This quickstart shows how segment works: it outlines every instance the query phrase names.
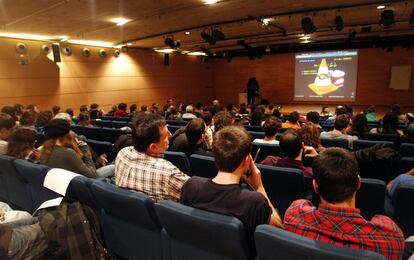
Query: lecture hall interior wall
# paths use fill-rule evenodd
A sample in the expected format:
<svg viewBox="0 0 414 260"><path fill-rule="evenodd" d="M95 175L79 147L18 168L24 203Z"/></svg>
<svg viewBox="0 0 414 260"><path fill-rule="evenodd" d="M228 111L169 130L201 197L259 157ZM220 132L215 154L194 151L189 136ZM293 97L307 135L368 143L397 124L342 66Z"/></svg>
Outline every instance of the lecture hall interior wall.
<svg viewBox="0 0 414 260"><path fill-rule="evenodd" d="M294 53L266 55L259 59L251 60L247 57L236 57L229 64L224 58L203 63L201 58L181 55L170 55L170 66L163 66L163 54L142 50L132 50L128 52L122 52L119 58L114 58L109 48L107 57L101 58L98 54L99 47L88 47L91 51L91 57L83 57L80 50L85 46L71 45L73 54L69 56L61 55L62 62L55 64L51 53L46 56L40 52L40 46L45 42L13 39L0 39L0 106L15 104L37 104L40 109L49 109L57 103L63 108L72 107L76 112L80 105L98 102L106 111L114 104L121 102L140 105L156 102L162 105L168 97L183 102L191 101L207 103L216 98L224 104L229 103L238 104L238 93L245 91L247 79L253 75L258 79L261 89L261 96L283 107L284 111L296 110L303 112L310 110L320 110L321 105L327 105L333 108L337 103L294 102L293 98L294 78ZM379 111L386 111L391 103L399 103L410 110L414 110L414 72L411 76L410 90L398 91L389 88L391 65L414 65L414 51L395 47L391 53L379 48L359 50L356 100L353 104L357 112L371 104L376 105ZM19 65L20 58L14 49L17 42L27 43L28 51L24 59L30 61L28 65Z"/></svg>

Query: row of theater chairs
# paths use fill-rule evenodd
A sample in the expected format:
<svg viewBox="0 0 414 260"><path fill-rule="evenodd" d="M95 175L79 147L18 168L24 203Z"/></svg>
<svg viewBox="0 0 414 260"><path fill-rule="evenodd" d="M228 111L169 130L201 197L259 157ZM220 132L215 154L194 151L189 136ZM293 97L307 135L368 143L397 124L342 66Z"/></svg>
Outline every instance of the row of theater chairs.
<svg viewBox="0 0 414 260"><path fill-rule="evenodd" d="M376 179L362 178L361 189L358 191L356 205L361 211L361 215L367 219L370 219L377 214L385 214L385 204L389 205L387 212L401 225L406 235L409 234L414 235L414 223L408 220L407 216L414 217L414 209L407 204L414 192L414 187L403 187L398 190L394 200L390 203L386 203L386 182ZM262 181L271 201L278 209L282 217L286 210L294 200L306 197L310 199L305 192L304 180L302 172L298 169L278 167L257 164L262 176ZM217 173L217 168L214 161L214 158L201 155L191 155L189 159L184 153L167 151L164 157L175 165L181 170L191 176L199 176L209 178L213 178ZM317 195L313 194L311 199L316 205L319 200ZM395 211L391 205L395 205ZM407 194L411 192L411 196Z"/></svg>
<svg viewBox="0 0 414 260"><path fill-rule="evenodd" d="M122 130L117 128L97 127L89 127L77 125L71 125L71 130L72 130L79 135L82 135L89 139L91 139L99 141L106 141L112 143L114 143L122 134L126 134Z"/></svg>
<svg viewBox="0 0 414 260"><path fill-rule="evenodd" d="M66 196L68 200L77 200L91 207L98 213L102 228L104 241L109 253L112 257L121 257L127 259L251 259L255 256L250 251L243 225L237 218L221 215L192 208L170 201L162 201L156 204L146 195L142 193L129 191L103 181L90 179L83 176L78 176L71 181ZM344 257L348 259L362 257L370 259L382 259L379 255L369 252L349 249L315 241L266 225L262 225L256 229L255 237L258 254L257 259L272 259L276 256L280 259L289 259L304 256L310 253L317 259L327 259L327 257ZM8 157L1 156L0 161L2 172L0 183L3 189L14 191L10 198L5 201L32 213L37 206L44 200L55 198L57 194L43 187L42 183L48 170L47 167L36 165ZM9 183L10 171L21 179ZM33 204L31 198L35 193L39 200ZM5 169L12 166L17 169ZM19 165L24 164L24 171ZM15 196L21 199L16 201Z"/></svg>
<svg viewBox="0 0 414 260"><path fill-rule="evenodd" d="M128 127L132 127L132 123L127 121L113 121L109 120L93 119L95 120L90 120L90 122L91 124L99 127L116 128Z"/></svg>

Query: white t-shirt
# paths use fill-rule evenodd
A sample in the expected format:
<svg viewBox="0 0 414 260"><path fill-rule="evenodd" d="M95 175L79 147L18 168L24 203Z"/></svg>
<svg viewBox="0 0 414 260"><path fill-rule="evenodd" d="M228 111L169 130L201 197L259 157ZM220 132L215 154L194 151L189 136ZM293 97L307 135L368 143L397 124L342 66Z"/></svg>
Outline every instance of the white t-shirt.
<svg viewBox="0 0 414 260"><path fill-rule="evenodd" d="M275 140L267 141L263 139L256 139L252 141L255 143L259 143L274 144L279 144L279 141L274 139Z"/></svg>

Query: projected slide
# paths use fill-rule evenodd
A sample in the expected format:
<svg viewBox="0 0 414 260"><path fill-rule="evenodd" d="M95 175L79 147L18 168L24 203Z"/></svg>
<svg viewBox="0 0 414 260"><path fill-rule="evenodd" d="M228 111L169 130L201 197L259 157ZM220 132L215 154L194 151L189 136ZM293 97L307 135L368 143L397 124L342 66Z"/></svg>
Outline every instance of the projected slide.
<svg viewBox="0 0 414 260"><path fill-rule="evenodd" d="M349 51L341 51L310 53L295 54L295 89L294 100L311 101L354 101L356 88L358 52L354 50Z"/></svg>

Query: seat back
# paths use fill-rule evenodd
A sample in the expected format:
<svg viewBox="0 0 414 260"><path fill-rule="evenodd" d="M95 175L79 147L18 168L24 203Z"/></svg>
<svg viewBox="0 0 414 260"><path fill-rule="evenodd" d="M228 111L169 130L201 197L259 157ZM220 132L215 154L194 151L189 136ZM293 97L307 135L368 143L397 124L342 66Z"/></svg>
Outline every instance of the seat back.
<svg viewBox="0 0 414 260"><path fill-rule="evenodd" d="M25 179L16 169L13 162L16 158L4 155L0 155L0 170L5 180L6 187L8 197L8 201L10 205L13 209L17 209L24 210L30 212L34 211L28 180Z"/></svg>
<svg viewBox="0 0 414 260"><path fill-rule="evenodd" d="M190 156L190 158L191 172L192 176L199 176L207 178L212 178L216 176L218 171L215 161L213 157L194 154Z"/></svg>
<svg viewBox="0 0 414 260"><path fill-rule="evenodd" d="M252 157L256 158L255 163L259 163L263 161L269 155L282 157L284 156L283 152L278 144L274 144L258 143L253 142L252 145L252 153L251 151ZM256 153L257 154L257 159L256 157ZM257 153L259 151L258 155Z"/></svg>
<svg viewBox="0 0 414 260"><path fill-rule="evenodd" d="M390 141L395 143L398 142L399 138L399 135L397 134L393 134L375 133L364 133L363 135L363 139L367 140L382 141Z"/></svg>
<svg viewBox="0 0 414 260"><path fill-rule="evenodd" d="M385 257L375 252L353 249L345 247L337 246L333 244L326 243L311 239L268 225L261 225L256 228L255 235L255 241L259 260L281 259L284 260L294 259L329 260L335 259L346 260L356 260L369 259L374 260L385 259Z"/></svg>
<svg viewBox="0 0 414 260"><path fill-rule="evenodd" d="M96 125L100 127L107 127L112 128L112 121L108 120L95 120L95 124L93 125Z"/></svg>
<svg viewBox="0 0 414 260"><path fill-rule="evenodd" d="M110 254L128 259L162 259L161 227L154 209L153 201L146 195L142 193L130 191L105 182L98 181L94 181L91 187L93 196L98 204L102 209L102 214L101 219L103 231L104 239Z"/></svg>
<svg viewBox="0 0 414 260"><path fill-rule="evenodd" d="M414 157L404 157L400 159L399 172L402 173L408 172L410 170L414 167Z"/></svg>
<svg viewBox="0 0 414 260"><path fill-rule="evenodd" d="M262 126L258 126L252 125L254 126L248 125L246 125L244 126L247 131L258 132L262 132L264 131Z"/></svg>
<svg viewBox="0 0 414 260"><path fill-rule="evenodd" d="M393 142L389 141L383 141L365 140L354 140L353 143L353 150L357 150L365 148L368 148L377 144L383 144L388 145L394 148L395 146L395 144Z"/></svg>
<svg viewBox="0 0 414 260"><path fill-rule="evenodd" d="M251 134L252 141L256 139L263 139L265 137L265 133L263 132L257 132L249 131L250 136Z"/></svg>
<svg viewBox="0 0 414 260"><path fill-rule="evenodd" d="M129 126L129 123L126 121L112 121L112 127L116 128L120 128L124 127Z"/></svg>
<svg viewBox="0 0 414 260"><path fill-rule="evenodd" d="M105 138L101 140L104 141L109 142L113 144L119 137L120 136L125 133L120 129L112 128L103 127L102 130L104 137ZM93 139L95 140L97 140L98 139ZM94 138L90 138L92 139Z"/></svg>
<svg viewBox="0 0 414 260"><path fill-rule="evenodd" d="M185 126L189 123L185 121L170 120L166 120L167 125L181 126Z"/></svg>
<svg viewBox="0 0 414 260"><path fill-rule="evenodd" d="M412 200L414 197L414 186L402 185L397 188L395 192L393 200L394 208L394 219L403 232L405 237L414 236L414 210Z"/></svg>
<svg viewBox="0 0 414 260"><path fill-rule="evenodd" d="M27 186L29 190L32 201L31 200L32 206L32 211L28 211L31 213L39 207L44 201L60 197L60 195L44 187L43 185L45 177L50 168L46 166L32 163L25 160L17 159L14 161L14 165L18 173L19 174L24 177L27 182Z"/></svg>
<svg viewBox="0 0 414 260"><path fill-rule="evenodd" d="M402 143L399 150L401 157L414 157L414 144L408 143Z"/></svg>
<svg viewBox="0 0 414 260"><path fill-rule="evenodd" d="M172 163L179 169L183 172L187 174L187 175L191 175L191 168L190 163L188 157L185 153L181 152L167 151L164 154L164 158Z"/></svg>
<svg viewBox="0 0 414 260"><path fill-rule="evenodd" d="M172 259L196 259L200 260L209 259L248 259L250 254L247 240L247 236L243 225L240 220L234 217L222 215L193 208L177 203L170 201L162 201L155 205L156 211L160 221L164 229L163 236L166 240L166 247Z"/></svg>
<svg viewBox="0 0 414 260"><path fill-rule="evenodd" d="M304 178L301 170L292 168L277 167L258 164L258 167L261 172L263 185L272 203L278 210L282 218L286 210L291 204L294 200L298 199L303 198L305 190L304 183Z"/></svg>
<svg viewBox="0 0 414 260"><path fill-rule="evenodd" d="M172 134L173 134L179 129L184 126L174 125L167 125L168 129L171 133Z"/></svg>
<svg viewBox="0 0 414 260"><path fill-rule="evenodd" d="M338 147L346 149L350 148L349 147L349 142L347 139L335 138L320 138L320 139L322 146L327 147Z"/></svg>
<svg viewBox="0 0 414 260"><path fill-rule="evenodd" d="M91 139L95 140L104 141L104 136L102 132L102 128L98 127L88 127L76 125L72 125L71 128L71 129L79 135L84 135L87 139Z"/></svg>
<svg viewBox="0 0 414 260"><path fill-rule="evenodd" d="M114 159L113 148L113 144L109 142L104 141L100 141L89 139L85 140L88 144L93 150L97 155L106 154L109 162L113 160Z"/></svg>
<svg viewBox="0 0 414 260"><path fill-rule="evenodd" d="M95 181L99 182L101 180L94 180L81 175L79 175L72 179L70 183L66 192L66 197L71 200L75 201L79 201L79 202L88 206L95 210L95 211L99 213L100 207L94 198L92 194L92 192L91 187L93 182Z"/></svg>
<svg viewBox="0 0 414 260"><path fill-rule="evenodd" d="M362 215L365 219L370 220L374 216L378 214L384 214L385 212L384 208L385 200L386 188L386 184L384 181L376 179L362 178L361 181L361 187L356 196L356 207L360 209Z"/></svg>

